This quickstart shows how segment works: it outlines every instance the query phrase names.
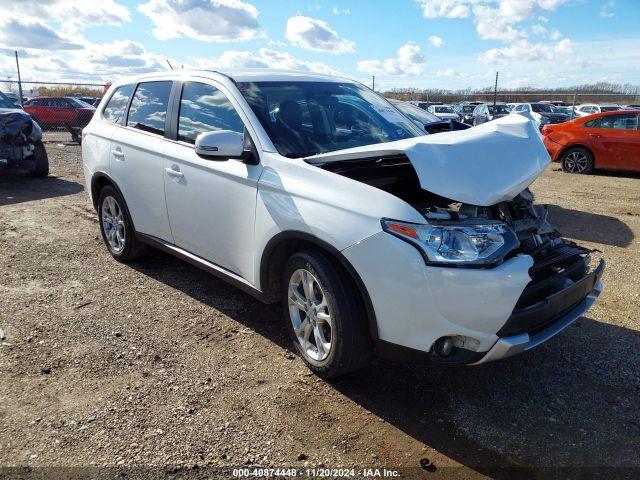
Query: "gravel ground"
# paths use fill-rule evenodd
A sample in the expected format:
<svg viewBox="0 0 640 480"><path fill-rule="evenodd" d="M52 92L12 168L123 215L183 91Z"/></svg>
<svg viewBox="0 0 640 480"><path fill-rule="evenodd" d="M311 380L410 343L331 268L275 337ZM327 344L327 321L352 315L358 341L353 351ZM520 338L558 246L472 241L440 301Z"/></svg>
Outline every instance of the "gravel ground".
<svg viewBox="0 0 640 480"><path fill-rule="evenodd" d="M356 375L327 383L310 374L292 351L276 306L265 306L237 290L183 262L156 251L139 263L124 265L113 261L100 240L96 215L84 190L79 146L48 143L52 175L45 180L3 171L0 177L0 466L46 467L59 466L155 466L150 472L172 475L199 467L234 467L238 466L400 468L409 476L487 476L512 478L517 471L528 477L592 475L591 468L640 467L640 241L640 177L631 175L569 176L553 165L532 185L539 202L550 203L551 219L567 237L601 251L607 262L604 294L587 316L544 345L519 357L478 367L455 368L396 365L379 362ZM437 472L420 469L426 458ZM615 470L620 474L640 474L640 470Z"/></svg>

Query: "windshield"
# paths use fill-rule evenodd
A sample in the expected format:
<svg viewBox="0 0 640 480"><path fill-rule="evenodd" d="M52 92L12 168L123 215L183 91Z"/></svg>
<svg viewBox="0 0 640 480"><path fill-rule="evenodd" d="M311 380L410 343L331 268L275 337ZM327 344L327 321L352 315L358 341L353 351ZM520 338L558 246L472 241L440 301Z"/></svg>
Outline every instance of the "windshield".
<svg viewBox="0 0 640 480"><path fill-rule="evenodd" d="M537 113L542 112L549 113L553 113L553 109L551 105L549 104L531 104L532 110Z"/></svg>
<svg viewBox="0 0 640 480"><path fill-rule="evenodd" d="M453 108L450 106L435 106L435 112L438 113L455 113Z"/></svg>
<svg viewBox="0 0 640 480"><path fill-rule="evenodd" d="M600 106L601 112L616 111L620 110L620 107L616 106L602 106L601 108Z"/></svg>
<svg viewBox="0 0 640 480"><path fill-rule="evenodd" d="M0 91L0 108L6 108L15 109L16 107L12 101L4 94Z"/></svg>
<svg viewBox="0 0 640 480"><path fill-rule="evenodd" d="M474 111L475 107L474 105L462 105L460 108L463 113L466 114L470 114Z"/></svg>
<svg viewBox="0 0 640 480"><path fill-rule="evenodd" d="M264 128L280 154L292 158L296 158L343 149L393 141L426 134L381 96L361 85L344 82L287 82L238 83L238 87Z"/></svg>
<svg viewBox="0 0 640 480"><path fill-rule="evenodd" d="M423 124L440 121L441 119L435 115L423 109L411 104L404 102L392 102L399 110L412 120Z"/></svg>
<svg viewBox="0 0 640 480"><path fill-rule="evenodd" d="M73 107L78 108L92 108L92 105L89 104L83 101L73 97L69 97L68 100L71 103Z"/></svg>
<svg viewBox="0 0 640 480"><path fill-rule="evenodd" d="M499 104L495 105L496 114L508 114L510 113L510 109L506 105L502 104ZM494 112L494 106L492 105L488 105L489 112L493 114Z"/></svg>

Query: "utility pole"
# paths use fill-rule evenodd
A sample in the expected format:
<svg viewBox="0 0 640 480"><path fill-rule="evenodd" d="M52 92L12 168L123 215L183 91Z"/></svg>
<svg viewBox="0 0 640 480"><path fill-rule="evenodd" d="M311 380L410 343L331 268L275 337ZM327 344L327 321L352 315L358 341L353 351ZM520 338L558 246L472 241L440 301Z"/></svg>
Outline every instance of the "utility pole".
<svg viewBox="0 0 640 480"><path fill-rule="evenodd" d="M499 72L496 71L495 83L494 90L493 108L494 116L496 113L497 93L498 82Z"/></svg>
<svg viewBox="0 0 640 480"><path fill-rule="evenodd" d="M375 90L375 75L372 75L372 90L376 91Z"/></svg>
<svg viewBox="0 0 640 480"><path fill-rule="evenodd" d="M19 98L21 107L23 107L23 95L21 81L21 76L20 72L18 54L17 50L14 50L15 54L16 64L17 70L18 80Z"/></svg>

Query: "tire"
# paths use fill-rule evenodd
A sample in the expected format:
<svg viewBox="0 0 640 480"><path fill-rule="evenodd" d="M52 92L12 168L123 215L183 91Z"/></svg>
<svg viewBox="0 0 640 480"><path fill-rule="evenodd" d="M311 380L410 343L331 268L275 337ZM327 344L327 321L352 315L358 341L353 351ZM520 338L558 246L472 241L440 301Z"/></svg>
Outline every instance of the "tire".
<svg viewBox="0 0 640 480"><path fill-rule="evenodd" d="M569 173L588 174L592 172L594 168L594 158L590 151L581 147L576 147L569 149L562 154L561 163L563 171Z"/></svg>
<svg viewBox="0 0 640 480"><path fill-rule="evenodd" d="M126 262L134 260L143 255L147 249L146 245L137 240L134 228L123 198L113 186L106 186L100 190L98 205L98 212L100 229L104 243L111 254L115 259L121 262Z"/></svg>
<svg viewBox="0 0 640 480"><path fill-rule="evenodd" d="M47 177L49 173L49 168L48 155L46 151L45 147L42 141L38 141L34 143L34 152L32 156L34 163L34 167L28 172L34 177Z"/></svg>
<svg viewBox="0 0 640 480"><path fill-rule="evenodd" d="M367 365L371 359L372 347L366 322L365 313L354 285L332 260L322 253L310 250L295 253L287 261L282 280L282 295L284 320L295 348L310 370L324 378L335 378L357 370ZM311 289L304 288L305 279L311 282ZM307 302L310 295L312 302Z"/></svg>

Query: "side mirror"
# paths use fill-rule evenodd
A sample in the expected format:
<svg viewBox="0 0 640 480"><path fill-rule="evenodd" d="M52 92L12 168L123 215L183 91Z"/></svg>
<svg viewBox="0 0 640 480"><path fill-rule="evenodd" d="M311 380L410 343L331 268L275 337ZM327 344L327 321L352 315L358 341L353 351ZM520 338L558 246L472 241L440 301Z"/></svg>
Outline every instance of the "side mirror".
<svg viewBox="0 0 640 480"><path fill-rule="evenodd" d="M224 161L230 158L240 158L243 156L244 144L243 134L228 130L213 131L200 133L196 138L195 145L195 151L197 155L207 159Z"/></svg>

